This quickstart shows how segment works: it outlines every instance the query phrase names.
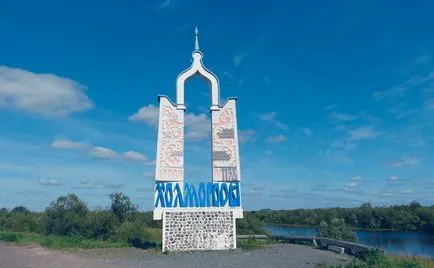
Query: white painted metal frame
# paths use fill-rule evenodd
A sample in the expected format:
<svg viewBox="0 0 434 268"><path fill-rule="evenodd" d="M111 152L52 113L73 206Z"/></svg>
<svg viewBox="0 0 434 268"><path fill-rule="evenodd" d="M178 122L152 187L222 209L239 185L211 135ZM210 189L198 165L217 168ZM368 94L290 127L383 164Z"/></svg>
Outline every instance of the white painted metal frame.
<svg viewBox="0 0 434 268"><path fill-rule="evenodd" d="M200 74L202 77L208 81L211 87L211 110L219 110L219 83L216 75L207 69L203 64L202 60L203 56L200 51L195 50L192 55L193 61L191 66L177 77L176 85L177 99L177 109L181 109L185 110L184 91L186 81L196 74Z"/></svg>

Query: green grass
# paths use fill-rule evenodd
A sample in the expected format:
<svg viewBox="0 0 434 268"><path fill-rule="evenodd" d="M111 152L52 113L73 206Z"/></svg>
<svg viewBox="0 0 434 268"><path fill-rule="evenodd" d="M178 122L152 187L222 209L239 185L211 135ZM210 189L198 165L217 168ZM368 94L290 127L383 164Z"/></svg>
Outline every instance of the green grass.
<svg viewBox="0 0 434 268"><path fill-rule="evenodd" d="M400 262L398 261L405 262L412 262L418 264L416 265L420 265L417 267L426 268L430 268L434 267L434 259L430 258L422 257L401 256L390 256L389 258L396 262Z"/></svg>
<svg viewBox="0 0 434 268"><path fill-rule="evenodd" d="M59 249L78 248L111 248L128 247L127 243L112 241L109 240L105 241L86 239L81 237L75 236L62 236L50 235L46 236L41 234L21 232L0 231L0 241L22 245L29 244L38 244L47 248Z"/></svg>
<svg viewBox="0 0 434 268"><path fill-rule="evenodd" d="M260 249L264 247L266 245L279 243L277 241L270 239L249 239L247 240L237 240L237 248L240 248L244 250L251 250Z"/></svg>
<svg viewBox="0 0 434 268"><path fill-rule="evenodd" d="M349 263L342 265L332 266L325 263L318 264L316 268L372 268L370 267L379 268L430 268L434 267L434 260L432 259L421 257L397 256L389 256L378 250L373 250L364 255L359 258L355 258Z"/></svg>
<svg viewBox="0 0 434 268"><path fill-rule="evenodd" d="M161 244L162 242L162 230L159 228L145 228L145 231L149 233L150 235L150 240L158 244Z"/></svg>

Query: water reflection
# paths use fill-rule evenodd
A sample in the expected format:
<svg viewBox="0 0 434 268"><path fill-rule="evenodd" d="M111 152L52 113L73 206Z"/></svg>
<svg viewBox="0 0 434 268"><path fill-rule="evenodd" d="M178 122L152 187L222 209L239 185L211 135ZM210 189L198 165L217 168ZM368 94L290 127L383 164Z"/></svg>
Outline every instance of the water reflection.
<svg viewBox="0 0 434 268"><path fill-rule="evenodd" d="M434 233L410 232L380 231L356 231L357 241L362 244L368 245L384 249L387 253L395 255L404 255L425 256L434 257ZM266 226L266 230L275 235L285 235L308 236L316 236L316 228L308 227L291 227L270 225Z"/></svg>

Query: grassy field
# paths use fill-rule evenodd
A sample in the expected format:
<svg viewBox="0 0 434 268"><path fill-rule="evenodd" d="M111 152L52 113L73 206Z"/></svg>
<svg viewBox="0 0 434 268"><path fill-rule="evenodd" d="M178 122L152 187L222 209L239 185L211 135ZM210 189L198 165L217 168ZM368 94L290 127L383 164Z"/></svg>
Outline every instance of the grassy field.
<svg viewBox="0 0 434 268"><path fill-rule="evenodd" d="M349 263L344 265L336 266L331 266L324 263L317 265L317 268L381 268L434 268L434 259L431 259L423 257L397 256L389 256L378 250L374 250L367 253L366 255L359 258L355 258Z"/></svg>
<svg viewBox="0 0 434 268"><path fill-rule="evenodd" d="M22 232L0 231L0 241L21 245L32 244L38 244L44 247L49 248L56 249L79 248L114 248L127 247L130 246L126 243L114 241L104 241L87 239L76 236L63 236L49 235L47 236L40 234Z"/></svg>
<svg viewBox="0 0 434 268"><path fill-rule="evenodd" d="M103 240L89 239L78 236L60 236L51 234L49 235L45 235L36 233L22 232L15 232L4 230L0 231L0 241L22 245L29 244L38 244L47 248L57 249L80 248L117 248L128 247L130 246L127 241ZM150 235L150 239L158 244L161 244L161 230L157 228L145 228Z"/></svg>
<svg viewBox="0 0 434 268"><path fill-rule="evenodd" d="M425 268L433 268L434 266L434 259L431 259L423 257L397 256L390 256L389 259L390 257L393 261L400 262L410 262L415 263L420 266L418 267Z"/></svg>
<svg viewBox="0 0 434 268"><path fill-rule="evenodd" d="M62 236L50 235L46 236L41 234L22 232L0 231L0 241L21 245L30 244L38 244L44 247L49 248L57 249L78 248L107 248L114 247L118 248L123 247L128 247L129 245L127 243L114 241L104 241L87 239L76 236Z"/></svg>
<svg viewBox="0 0 434 268"><path fill-rule="evenodd" d="M238 239L237 242L237 248L240 248L244 250L251 250L260 249L267 245L279 243L278 241L271 239L250 239L242 240Z"/></svg>

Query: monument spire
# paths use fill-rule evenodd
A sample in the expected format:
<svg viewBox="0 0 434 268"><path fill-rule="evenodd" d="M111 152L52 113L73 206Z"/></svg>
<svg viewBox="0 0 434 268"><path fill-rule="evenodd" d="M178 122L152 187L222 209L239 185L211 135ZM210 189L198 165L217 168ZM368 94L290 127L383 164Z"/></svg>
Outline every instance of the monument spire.
<svg viewBox="0 0 434 268"><path fill-rule="evenodd" d="M197 26L195 28L195 49L196 51L200 50L199 45L198 36L199 32Z"/></svg>

